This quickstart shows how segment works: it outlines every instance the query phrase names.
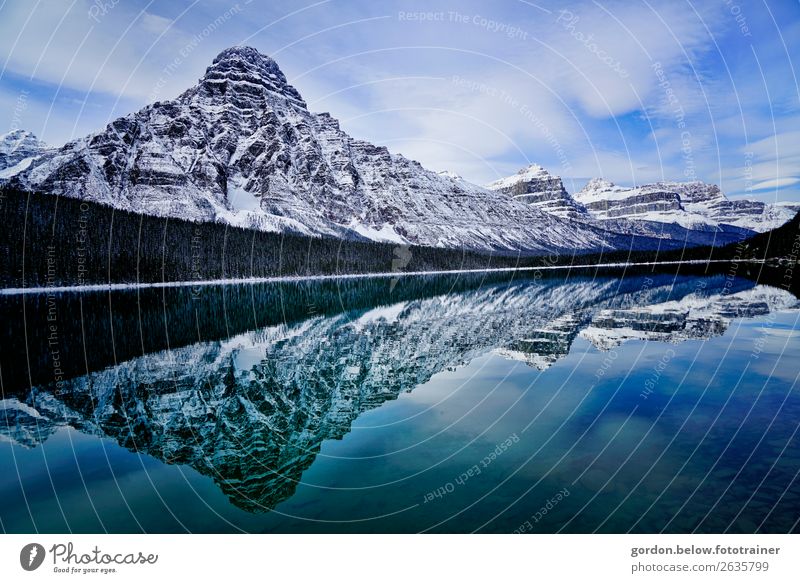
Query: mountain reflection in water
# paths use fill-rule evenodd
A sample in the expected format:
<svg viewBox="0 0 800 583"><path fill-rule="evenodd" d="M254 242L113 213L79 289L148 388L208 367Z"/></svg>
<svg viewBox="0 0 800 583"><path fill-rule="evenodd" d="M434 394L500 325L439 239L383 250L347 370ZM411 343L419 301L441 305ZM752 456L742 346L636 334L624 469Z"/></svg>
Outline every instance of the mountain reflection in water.
<svg viewBox="0 0 800 583"><path fill-rule="evenodd" d="M17 445L36 448L62 426L112 439L128 450L146 453L168 464L185 464L212 478L234 505L254 514L269 511L292 496L326 440L342 440L359 416L429 381L436 374L457 369L490 352L544 371L566 356L579 336L601 351L613 350L630 339L671 343L707 339L724 334L734 319L761 316L777 310L796 310L799 301L788 291L723 274L701 277L661 273L626 277L566 277L514 279L509 276L456 276L329 281L209 288L202 290L150 290L48 297L4 298L2 309L11 314L23 302L28 321L29 349L24 360L12 351L2 362L6 389L0 416L0 433ZM55 346L60 350L64 379L54 383L52 357L47 351L46 316L53 305L60 327ZM38 371L34 389L25 389L26 361ZM83 320L83 334L74 333Z"/></svg>

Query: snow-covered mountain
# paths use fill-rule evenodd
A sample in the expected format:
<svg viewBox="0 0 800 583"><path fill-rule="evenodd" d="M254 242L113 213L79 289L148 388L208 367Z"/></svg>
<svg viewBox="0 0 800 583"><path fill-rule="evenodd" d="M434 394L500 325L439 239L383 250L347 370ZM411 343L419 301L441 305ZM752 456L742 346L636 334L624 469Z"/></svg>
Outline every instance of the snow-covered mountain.
<svg viewBox="0 0 800 583"><path fill-rule="evenodd" d="M709 217L702 202L695 202L689 211L681 200L680 191L693 184L650 185L637 189L626 189L600 179L594 179L580 192L573 196L566 191L560 177L553 175L537 164L532 164L513 175L490 183L487 188L503 193L517 200L525 202L545 212L613 231L670 241L684 245L721 245L738 241L745 237L753 235L755 231L746 227L729 224Z"/></svg>
<svg viewBox="0 0 800 583"><path fill-rule="evenodd" d="M0 136L0 179L12 176L26 169L35 157L46 151L47 145L30 132L17 129Z"/></svg>
<svg viewBox="0 0 800 583"><path fill-rule="evenodd" d="M788 220L791 209L746 201L729 201L719 192L689 184L650 185L639 189L625 189L594 181L573 198L558 177L535 165L483 188L450 173L429 172L417 162L346 134L330 114L311 114L298 91L290 85L274 60L249 47L234 47L220 52L198 83L173 100L158 102L112 122L102 131L71 142L62 147L49 149L31 134L18 130L0 139L0 181L17 187L84 199L146 214L220 222L257 229L447 247L548 253L624 249L652 249L727 242L755 230L764 230Z"/></svg>
<svg viewBox="0 0 800 583"><path fill-rule="evenodd" d="M249 47L236 47L220 52L199 82L175 99L156 103L112 122L102 131L40 154L17 169L10 181L12 185L108 204L118 208L156 215L222 222L260 229L452 247L535 251L540 252L629 248L632 239L626 235L556 217L509 197L450 176L429 171L413 160L389 152L386 148L349 137L329 113L312 114L296 89L290 85L274 60ZM641 240L634 245L655 248L658 242Z"/></svg>
<svg viewBox="0 0 800 583"><path fill-rule="evenodd" d="M584 207L576 202L574 198L567 192L560 177L551 174L544 168L537 164L531 164L514 175L500 179L487 185L488 189L504 193L515 199L536 207L546 212L563 217L587 220L591 218Z"/></svg>
<svg viewBox="0 0 800 583"><path fill-rule="evenodd" d="M701 224L707 224L708 220L701 215L689 213L682 207L680 196L677 192L654 185L646 185L639 188L624 188L604 179L592 179L582 190L575 194L575 199L582 202L594 218L601 219L629 218L665 222L675 222L690 227Z"/></svg>
<svg viewBox="0 0 800 583"><path fill-rule="evenodd" d="M754 232L763 232L777 227L792 219L794 214L789 207L750 200L730 200L721 191L718 186L697 181L689 182L659 182L634 188L622 187L604 179L592 179L582 190L575 194L575 200L584 206L594 218L602 220L626 218L631 220L674 223L689 229L725 228L734 227Z"/></svg>
<svg viewBox="0 0 800 583"><path fill-rule="evenodd" d="M567 192L560 177L551 174L538 164L532 164L515 174L488 184L487 188L503 193L551 214L590 223L613 231L686 241L690 244L723 244L775 228L791 220L799 206L788 203L768 204L760 201L728 199L717 186L698 181L688 182L661 182L643 185L636 188L622 187L601 178L592 179L574 196Z"/></svg>
<svg viewBox="0 0 800 583"><path fill-rule="evenodd" d="M327 439L342 439L358 416L426 383L432 376L463 365L490 352L544 369L567 354L579 332L603 350L633 338L673 342L722 335L733 319L765 314L774 309L798 309L797 299L787 291L720 275L704 279L702 289L695 278L655 275L647 286L641 277L516 282L369 308L256 329L218 341L206 341L147 354L89 374L34 389L28 394L0 399L0 437L34 448L62 425L113 438L123 446L174 464L187 464L212 477L235 504L251 512L264 512L290 496Z"/></svg>

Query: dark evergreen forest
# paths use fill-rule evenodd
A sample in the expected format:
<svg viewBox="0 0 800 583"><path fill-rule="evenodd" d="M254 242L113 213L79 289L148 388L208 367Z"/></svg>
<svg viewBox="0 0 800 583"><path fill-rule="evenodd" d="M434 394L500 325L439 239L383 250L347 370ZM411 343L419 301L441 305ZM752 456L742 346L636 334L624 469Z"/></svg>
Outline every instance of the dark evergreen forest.
<svg viewBox="0 0 800 583"><path fill-rule="evenodd" d="M667 261L694 259L730 260L781 257L796 258L800 236L800 216L778 229L724 247L702 247L663 251L622 251L589 255L545 256L493 253L380 243L262 232L221 224L162 218L118 210L100 204L6 188L0 190L0 287L37 287L113 283L144 283L268 277L503 268L624 262Z"/></svg>
<svg viewBox="0 0 800 583"><path fill-rule="evenodd" d="M115 209L104 205L62 197L5 189L0 192L0 220L4 226L0 234L0 287L35 287L105 283L146 283L170 281L194 281L237 278L382 272L430 271L495 267L512 267L518 264L518 257L453 250L263 232L220 224L154 217Z"/></svg>

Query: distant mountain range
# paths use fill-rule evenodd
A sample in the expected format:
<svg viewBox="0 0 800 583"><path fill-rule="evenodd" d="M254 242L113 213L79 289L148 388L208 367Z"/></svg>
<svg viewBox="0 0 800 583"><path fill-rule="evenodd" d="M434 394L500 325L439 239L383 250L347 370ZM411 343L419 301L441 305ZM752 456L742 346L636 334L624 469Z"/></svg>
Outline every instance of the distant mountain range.
<svg viewBox="0 0 800 583"><path fill-rule="evenodd" d="M591 179L575 196L567 192L560 177L553 175L537 164L533 164L514 175L493 182L486 187L505 194L554 215L601 226L611 231L684 241L689 245L724 245L780 226L793 218L800 206L789 203L772 204L751 200L729 200L717 186L697 181L689 182L659 182L634 188L618 186L611 182L600 178Z"/></svg>
<svg viewBox="0 0 800 583"><path fill-rule="evenodd" d="M627 189L596 178L574 196L567 193L560 178L535 165L485 187L472 184L449 172L437 173L383 147L349 137L329 113L311 114L298 91L290 85L274 60L249 47L231 47L218 55L198 83L173 100L158 102L112 122L102 131L51 149L28 132L18 130L0 138L0 184L87 200L150 215L219 222L261 230L454 248L541 253L588 252L725 244L778 226L793 218L795 207L727 199L718 187L698 182L653 184Z"/></svg>

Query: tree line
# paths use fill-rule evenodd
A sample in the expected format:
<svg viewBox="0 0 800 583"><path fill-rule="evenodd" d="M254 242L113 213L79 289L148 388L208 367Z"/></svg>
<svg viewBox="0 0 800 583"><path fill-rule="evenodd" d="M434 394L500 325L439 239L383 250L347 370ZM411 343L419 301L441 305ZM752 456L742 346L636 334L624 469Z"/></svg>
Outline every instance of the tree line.
<svg viewBox="0 0 800 583"><path fill-rule="evenodd" d="M39 287L115 283L138 283L389 272L433 271L625 262L759 258L796 256L800 231L799 217L780 228L725 247L700 247L661 251L618 251L594 254L547 256L519 253L496 253L316 237L287 233L272 233L230 226L226 224L157 217L115 209L106 205L46 194L25 192L6 187L0 190L0 219L4 227L0 232L0 287Z"/></svg>

